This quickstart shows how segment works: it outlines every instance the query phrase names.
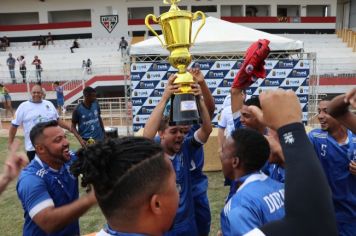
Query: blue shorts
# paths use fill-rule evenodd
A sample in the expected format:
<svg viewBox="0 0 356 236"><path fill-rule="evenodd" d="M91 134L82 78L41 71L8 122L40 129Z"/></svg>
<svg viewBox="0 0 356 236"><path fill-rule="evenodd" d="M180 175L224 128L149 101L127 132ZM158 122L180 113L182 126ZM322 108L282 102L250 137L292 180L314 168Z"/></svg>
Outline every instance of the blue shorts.
<svg viewBox="0 0 356 236"><path fill-rule="evenodd" d="M211 224L211 215L207 192L206 192L194 197L194 201L195 219L197 225L198 231L200 236L205 235L209 235Z"/></svg>
<svg viewBox="0 0 356 236"><path fill-rule="evenodd" d="M209 235L211 223L211 215L208 198L207 194L208 184L208 178L203 174L199 174L201 175L192 175L193 183L192 191L194 204L195 218L199 234L201 236L205 235Z"/></svg>
<svg viewBox="0 0 356 236"><path fill-rule="evenodd" d="M5 101L11 101L11 96L9 94L5 94L4 97Z"/></svg>
<svg viewBox="0 0 356 236"><path fill-rule="evenodd" d="M60 107L58 106L63 106L64 104L64 98L60 98L58 99L57 97L57 106Z"/></svg>

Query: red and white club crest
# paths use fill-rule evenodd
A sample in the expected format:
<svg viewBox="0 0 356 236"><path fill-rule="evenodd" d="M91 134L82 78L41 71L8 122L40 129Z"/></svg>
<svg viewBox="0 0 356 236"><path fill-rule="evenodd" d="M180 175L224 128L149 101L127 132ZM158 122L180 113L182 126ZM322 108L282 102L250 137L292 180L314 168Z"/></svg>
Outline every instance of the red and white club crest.
<svg viewBox="0 0 356 236"><path fill-rule="evenodd" d="M101 23L109 33L111 33L117 24L118 22L118 15L103 15L105 16L100 16L100 21Z"/></svg>

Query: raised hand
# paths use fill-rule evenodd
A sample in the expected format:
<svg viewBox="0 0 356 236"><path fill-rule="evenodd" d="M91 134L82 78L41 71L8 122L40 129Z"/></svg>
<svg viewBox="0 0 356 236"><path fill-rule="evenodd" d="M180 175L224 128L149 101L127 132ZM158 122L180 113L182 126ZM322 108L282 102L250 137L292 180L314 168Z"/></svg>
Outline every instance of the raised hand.
<svg viewBox="0 0 356 236"><path fill-rule="evenodd" d="M353 108L356 108L356 88L353 88L352 90L347 93L346 94L344 100L345 102L350 104Z"/></svg>
<svg viewBox="0 0 356 236"><path fill-rule="evenodd" d="M174 80L178 77L174 74L172 74L169 78L163 94L162 97L162 99L166 100L170 99L171 95L180 91L179 87L181 86L177 84L173 84Z"/></svg>
<svg viewBox="0 0 356 236"><path fill-rule="evenodd" d="M298 98L294 92L290 90L285 90L280 89L273 91L266 91L261 93L259 97L262 109L262 111L256 107L252 106L249 106L249 110L255 115L258 120L267 126L275 130L276 130L283 126L291 123L300 122L302 117L302 113Z"/></svg>
<svg viewBox="0 0 356 236"><path fill-rule="evenodd" d="M187 71L192 74L193 78L196 82L200 83L204 82L204 76L200 69L201 68L192 68Z"/></svg>

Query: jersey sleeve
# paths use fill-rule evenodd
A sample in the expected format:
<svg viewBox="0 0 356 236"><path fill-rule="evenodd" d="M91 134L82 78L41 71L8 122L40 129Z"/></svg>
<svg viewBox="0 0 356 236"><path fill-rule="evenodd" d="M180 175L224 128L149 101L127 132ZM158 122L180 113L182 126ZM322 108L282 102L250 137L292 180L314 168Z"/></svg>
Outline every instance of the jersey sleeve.
<svg viewBox="0 0 356 236"><path fill-rule="evenodd" d="M240 121L241 117L241 114L239 110L238 112L236 112L232 114L233 118L234 125L235 129L237 129L242 128L241 119Z"/></svg>
<svg viewBox="0 0 356 236"><path fill-rule="evenodd" d="M98 102L96 102L98 113L100 115L101 115L101 111L100 106Z"/></svg>
<svg viewBox="0 0 356 236"><path fill-rule="evenodd" d="M249 208L247 203L236 208L232 209L227 218L227 220L229 223L230 227L229 232L231 234L226 234L232 236L238 235L242 235L259 226L260 224L258 221L259 218L252 209L253 208ZM225 236L225 234L223 231L223 235Z"/></svg>
<svg viewBox="0 0 356 236"><path fill-rule="evenodd" d="M15 118L11 121L12 125L17 127L21 125L23 123L24 113L23 104L21 104L16 111L15 116Z"/></svg>
<svg viewBox="0 0 356 236"><path fill-rule="evenodd" d="M202 155L198 155L199 153L199 149L202 148L203 144L200 140L197 139L196 134L197 131L195 131L193 135L189 136L186 137L183 143L182 148L182 149L189 160L190 164L192 161L196 162L203 157L200 156Z"/></svg>
<svg viewBox="0 0 356 236"><path fill-rule="evenodd" d="M77 123L79 122L79 119L78 106L76 106L72 114L72 122Z"/></svg>
<svg viewBox="0 0 356 236"><path fill-rule="evenodd" d="M52 102L48 101L48 103L51 108L51 111L52 109L55 115L55 119L58 120L59 119L59 115L56 108L55 107Z"/></svg>
<svg viewBox="0 0 356 236"><path fill-rule="evenodd" d="M227 124L227 110L228 109L224 108L221 113L221 115L218 123L218 127L221 128L226 128Z"/></svg>
<svg viewBox="0 0 356 236"><path fill-rule="evenodd" d="M30 217L32 218L38 213L44 209L55 205L47 190L46 184L44 180L38 176L29 175L20 179L18 183L17 188L18 195L23 205L24 209L28 212Z"/></svg>
<svg viewBox="0 0 356 236"><path fill-rule="evenodd" d="M312 131L307 134L307 135L309 139L312 143L313 144L314 144L314 140L313 131Z"/></svg>
<svg viewBox="0 0 356 236"><path fill-rule="evenodd" d="M311 143L313 147L315 152L317 153L317 156L319 159L318 150L317 138L315 137L316 133L315 131L312 131L307 134L308 138Z"/></svg>

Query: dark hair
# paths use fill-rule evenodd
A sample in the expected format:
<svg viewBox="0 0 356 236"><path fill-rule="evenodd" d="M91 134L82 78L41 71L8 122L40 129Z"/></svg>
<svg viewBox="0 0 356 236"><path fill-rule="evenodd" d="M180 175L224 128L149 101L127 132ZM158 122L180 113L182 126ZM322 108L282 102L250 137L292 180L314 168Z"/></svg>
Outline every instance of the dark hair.
<svg viewBox="0 0 356 236"><path fill-rule="evenodd" d="M318 103L325 101L329 102L332 100L328 97L326 96L322 98L321 98L319 102Z"/></svg>
<svg viewBox="0 0 356 236"><path fill-rule="evenodd" d="M123 138L110 139L103 142L99 142L84 149L80 149L77 154L78 159L71 167L72 173L76 176L82 175L82 186L93 185L98 203L104 214L107 218L114 217L122 217L128 220L135 220L138 212L137 209L140 206L155 193L159 192L162 187L162 183L169 176L170 172L169 165L166 163L163 150L160 145L148 139L140 137L121 137Z"/></svg>
<svg viewBox="0 0 356 236"><path fill-rule="evenodd" d="M58 126L58 122L55 120L51 120L53 121L43 122L37 124L31 129L30 134L30 139L33 146L35 146L37 140L43 133L46 128L50 127L54 127Z"/></svg>
<svg viewBox="0 0 356 236"><path fill-rule="evenodd" d="M85 89L84 87L83 94L84 96L88 96L93 93L96 93L96 90L94 88L90 87L86 87Z"/></svg>
<svg viewBox="0 0 356 236"><path fill-rule="evenodd" d="M259 107L257 108L261 108L260 101L259 102L259 97L257 96L251 96L250 98L245 101L244 100L244 105L249 106L253 105Z"/></svg>
<svg viewBox="0 0 356 236"><path fill-rule="evenodd" d="M167 116L163 116L162 121L161 119L160 124L158 130L159 131L164 131L169 125L169 117Z"/></svg>
<svg viewBox="0 0 356 236"><path fill-rule="evenodd" d="M247 173L260 170L268 159L270 152L269 144L265 137L261 134L253 129L247 128L241 128L243 129L238 129L232 132L231 136L234 141L235 147L235 152L234 156L239 158L243 165L244 169Z"/></svg>
<svg viewBox="0 0 356 236"><path fill-rule="evenodd" d="M54 83L55 85L59 85L59 81L55 81Z"/></svg>

